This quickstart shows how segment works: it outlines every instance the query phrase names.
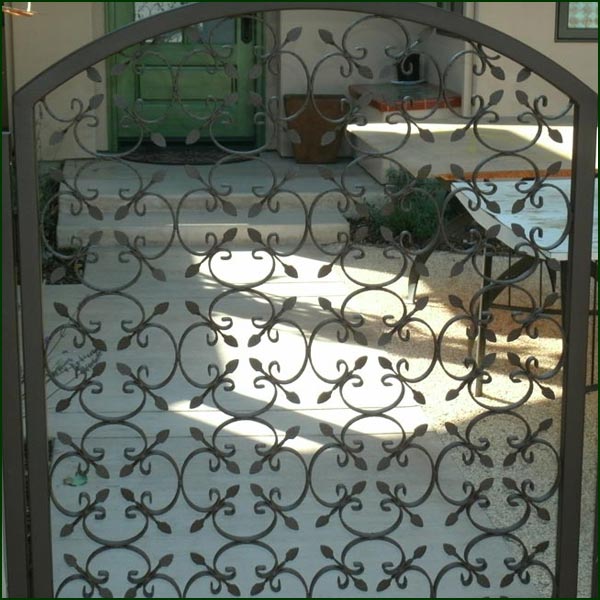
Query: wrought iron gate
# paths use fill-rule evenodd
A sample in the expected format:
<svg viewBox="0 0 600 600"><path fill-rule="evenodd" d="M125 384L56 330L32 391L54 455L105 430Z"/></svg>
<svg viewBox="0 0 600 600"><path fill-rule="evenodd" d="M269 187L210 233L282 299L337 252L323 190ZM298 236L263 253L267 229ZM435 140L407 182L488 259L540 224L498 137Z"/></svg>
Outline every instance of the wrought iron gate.
<svg viewBox="0 0 600 600"><path fill-rule="evenodd" d="M383 597L575 597L578 584L590 275L594 254L592 236L597 95L568 72L524 44L482 24L417 3L369 3L369 14L351 13L352 3L197 3L144 20L100 38L42 73L14 95L20 265L32 597L202 597L206 596ZM184 63L164 64L170 117L177 111L191 124L185 141L166 139L151 104L112 97L132 135L115 153L102 150L103 107L113 79L130 72L142 73L149 55L157 65L156 40L180 31L192 41ZM255 63L242 82L229 47L213 41L222 19L250 13L265 34L254 50ZM219 78L232 89L221 101L203 98L211 113L193 114L181 99L181 66L198 55L206 59L204 76ZM266 140L251 149L229 146L214 131L230 120L241 95L254 105L254 121L265 124ZM305 141L299 122L310 111L309 135L322 126L314 152L339 142L347 158L333 164L297 165L278 156ZM150 144L165 163L170 149L188 153L184 166L159 166L130 160ZM400 80L409 75L417 54L429 84L424 98ZM472 97L457 100L452 85L466 67L475 75ZM331 81L341 82L335 115L319 104L320 95L333 93ZM41 144L65 159L47 170L36 152ZM299 108L285 110L282 81L290 93L303 93ZM562 161L550 160L560 144L567 148ZM449 57L439 50L449 43L461 48ZM209 150L197 142L209 133L213 144ZM563 132L573 130L572 149ZM206 33L196 24L211 21Z"/></svg>

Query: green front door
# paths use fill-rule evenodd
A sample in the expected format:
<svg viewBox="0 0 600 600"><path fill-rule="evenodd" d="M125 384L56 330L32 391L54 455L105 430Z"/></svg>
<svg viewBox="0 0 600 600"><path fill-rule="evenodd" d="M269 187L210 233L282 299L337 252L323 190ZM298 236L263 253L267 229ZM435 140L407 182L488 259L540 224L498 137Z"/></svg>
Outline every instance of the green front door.
<svg viewBox="0 0 600 600"><path fill-rule="evenodd" d="M160 141L162 137L171 140L186 140L189 144L217 139L226 142L253 142L256 136L254 117L255 109L250 100L250 93L260 93L261 70L254 66L254 50L261 32L257 22L249 17L205 22L146 42L115 57L111 68L112 126L113 137L120 141L152 137ZM183 2L110 2L108 6L108 21L110 29L115 29L144 18L189 3Z"/></svg>

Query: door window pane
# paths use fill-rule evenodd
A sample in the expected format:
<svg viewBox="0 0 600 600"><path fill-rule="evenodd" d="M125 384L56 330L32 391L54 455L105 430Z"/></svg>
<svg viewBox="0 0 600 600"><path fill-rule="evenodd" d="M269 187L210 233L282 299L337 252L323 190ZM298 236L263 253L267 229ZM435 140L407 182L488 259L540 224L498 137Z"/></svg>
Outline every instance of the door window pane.
<svg viewBox="0 0 600 600"><path fill-rule="evenodd" d="M568 23L568 28L579 29L583 29L598 28L598 4L595 2L569 2Z"/></svg>
<svg viewBox="0 0 600 600"><path fill-rule="evenodd" d="M200 38L215 44L235 44L235 19L227 19L225 20L212 20L197 24L192 27L196 29ZM189 4L189 2L134 2L134 20L137 21ZM180 30L169 34L163 37L162 41L168 43L181 43L185 39Z"/></svg>
<svg viewBox="0 0 600 600"><path fill-rule="evenodd" d="M225 20L214 20L208 21L194 25L193 27L197 29L200 38L212 44L235 44L235 19L227 19Z"/></svg>
<svg viewBox="0 0 600 600"><path fill-rule="evenodd" d="M178 8L188 3L186 2L134 2L135 7L134 10L134 19L137 21L176 8Z"/></svg>

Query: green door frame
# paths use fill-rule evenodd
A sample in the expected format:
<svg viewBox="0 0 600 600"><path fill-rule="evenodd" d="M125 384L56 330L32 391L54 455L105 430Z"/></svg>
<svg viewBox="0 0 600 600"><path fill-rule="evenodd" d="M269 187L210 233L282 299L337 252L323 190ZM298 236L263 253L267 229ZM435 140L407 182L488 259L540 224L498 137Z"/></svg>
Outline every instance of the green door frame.
<svg viewBox="0 0 600 600"><path fill-rule="evenodd" d="M117 108L113 100L115 93L114 81L110 74L112 67L116 64L117 60L115 56L111 56L107 61L106 91L108 104L107 110L108 124L107 122L108 147L110 152L116 152L118 149L119 141L118 126L117 122L118 116ZM122 22L120 22L118 5L126 4L123 2L105 2L105 23L106 33L110 32L123 26ZM260 119L254 126L254 145L260 147L265 144L266 136L266 119ZM255 82L255 88L264 100L266 93L266 85L265 68ZM260 21L256 21L255 26L255 45L261 45L264 43L264 26Z"/></svg>

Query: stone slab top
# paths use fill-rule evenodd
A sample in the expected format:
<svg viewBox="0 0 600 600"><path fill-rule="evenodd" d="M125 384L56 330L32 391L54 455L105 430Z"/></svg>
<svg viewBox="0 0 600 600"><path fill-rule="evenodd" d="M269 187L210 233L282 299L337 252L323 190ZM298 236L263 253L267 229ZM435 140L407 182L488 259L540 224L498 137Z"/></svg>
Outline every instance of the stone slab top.
<svg viewBox="0 0 600 600"><path fill-rule="evenodd" d="M461 95L448 90L443 94L438 86L426 82L413 84L402 82L397 83L357 84L349 85L349 92L353 98L358 98L367 93L373 96L370 105L381 112L392 112L404 108L410 110L427 110L435 108L460 107L462 102Z"/></svg>
<svg viewBox="0 0 600 600"><path fill-rule="evenodd" d="M570 203L571 179L549 179L535 195L537 201L535 205L528 196L522 181L505 179L494 181L496 193L489 197L500 205L500 212L494 213L484 203L475 211L471 202L475 199L474 195L458 182L453 185L456 196L473 217L485 230L497 224L501 226L498 238L509 247L527 252L527 248L523 246L523 239L516 234L513 225L519 225L528 237L536 230L542 233L534 235L537 244L543 255L561 261L568 260L569 238L566 232ZM598 261L598 184L596 179L594 194L594 219L591 260ZM522 208L517 212L513 212L516 202L522 203ZM544 201L539 205L541 197Z"/></svg>

